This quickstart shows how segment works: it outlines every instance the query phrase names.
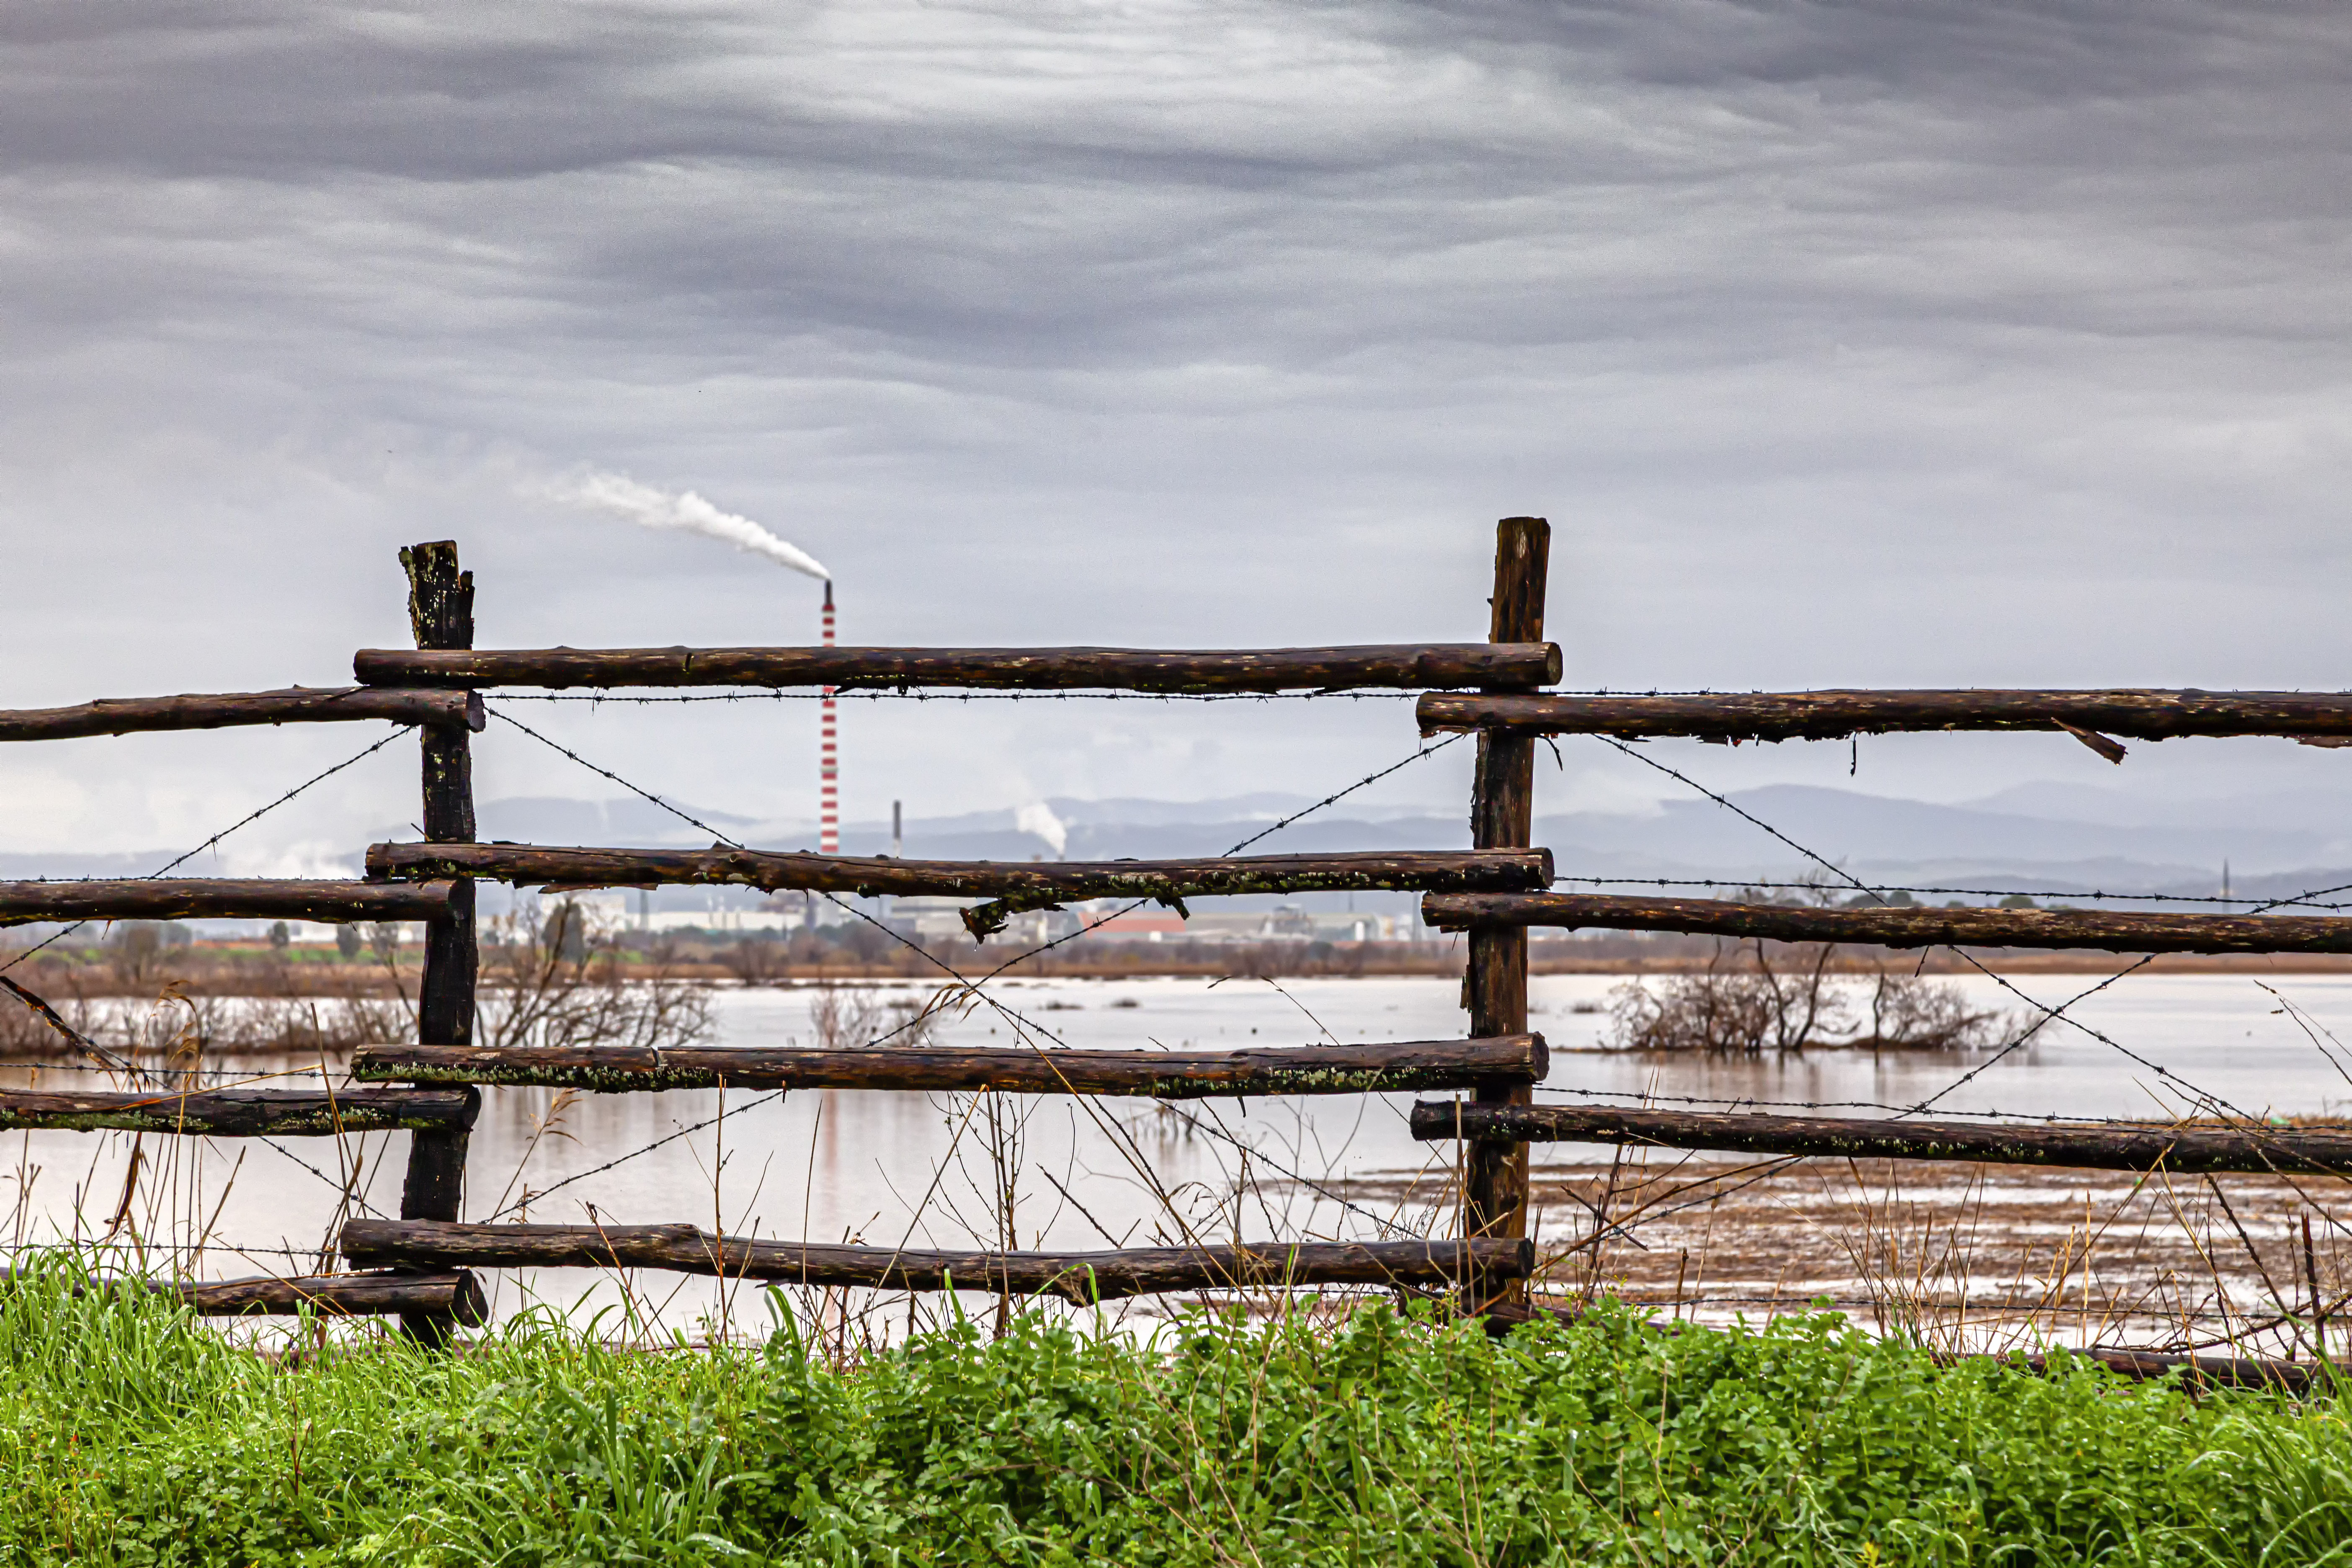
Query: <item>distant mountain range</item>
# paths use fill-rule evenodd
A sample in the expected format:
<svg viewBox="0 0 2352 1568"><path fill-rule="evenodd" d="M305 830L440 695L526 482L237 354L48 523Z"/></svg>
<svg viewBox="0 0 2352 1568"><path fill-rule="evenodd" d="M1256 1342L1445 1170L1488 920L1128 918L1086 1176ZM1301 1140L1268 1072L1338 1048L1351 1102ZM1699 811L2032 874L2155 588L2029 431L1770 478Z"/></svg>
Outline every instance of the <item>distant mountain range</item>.
<svg viewBox="0 0 2352 1568"><path fill-rule="evenodd" d="M2351 880L2352 851L2352 813L2336 792L2310 790L2179 804L2074 784L2032 784L1963 805L1941 805L1816 786L1772 785L1728 796L1739 808L1868 882L2072 891L2218 892L2226 860L2235 892L2266 898ZM997 859L1151 858L1223 854L1311 803L1309 797L1262 793L1195 802L1053 799L1025 808L908 819L903 853L912 858ZM1804 857L1729 810L1699 799L1668 802L1651 814L1563 813L1538 817L1535 838L1553 850L1562 876L1692 878L1721 882L1796 879L1808 868ZM676 847L708 843L711 837L646 801L517 797L487 802L479 810L481 837L529 842ZM1249 847L1254 851L1466 847L1467 821L1412 807L1370 811L1345 805L1326 808ZM0 877L142 876L171 855L0 855ZM814 823L760 821L686 804L681 808L740 842L782 849L814 847ZM664 889L656 905L691 909L758 900L748 890ZM887 853L888 824L863 820L844 826L845 853ZM375 837L412 837L404 826Z"/></svg>

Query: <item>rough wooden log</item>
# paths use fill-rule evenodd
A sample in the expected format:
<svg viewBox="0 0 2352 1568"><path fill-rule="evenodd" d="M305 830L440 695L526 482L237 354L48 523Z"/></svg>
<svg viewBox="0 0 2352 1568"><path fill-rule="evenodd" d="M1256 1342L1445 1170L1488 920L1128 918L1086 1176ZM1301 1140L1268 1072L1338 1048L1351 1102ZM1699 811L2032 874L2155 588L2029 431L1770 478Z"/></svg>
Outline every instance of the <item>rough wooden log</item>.
<svg viewBox="0 0 2352 1568"><path fill-rule="evenodd" d="M465 1089L267 1090L229 1089L176 1093L157 1091L100 1092L0 1091L0 1130L122 1131L222 1137L331 1135L392 1130L460 1130L472 1125L479 1098Z"/></svg>
<svg viewBox="0 0 2352 1568"><path fill-rule="evenodd" d="M392 884L331 880L204 879L128 879L113 880L0 882L0 926L45 921L226 918L306 921L332 923L426 921L447 910L456 885L446 879Z"/></svg>
<svg viewBox="0 0 2352 1568"><path fill-rule="evenodd" d="M1304 1094L1348 1094L1462 1087L1490 1079L1533 1082L1546 1076L1549 1058L1539 1034L1508 1037L1200 1051L944 1048L553 1047L464 1048L394 1045L363 1047L353 1057L352 1074L362 1080L563 1087L607 1092L731 1088L954 1092L992 1089L1024 1093L1141 1096L1165 1100Z"/></svg>
<svg viewBox="0 0 2352 1568"><path fill-rule="evenodd" d="M363 1274L173 1283L161 1288L178 1297L199 1315L294 1315L306 1308L323 1316L417 1315L471 1327L488 1321L487 1298L473 1274L458 1270L424 1273Z"/></svg>
<svg viewBox="0 0 2352 1568"><path fill-rule="evenodd" d="M1424 1101L1412 1109L1412 1136L1428 1142L1463 1136L1535 1142L1605 1142L1808 1157L1915 1159L2131 1171L2168 1170L2184 1173L2345 1174L2352 1172L2352 1131L2290 1128L2121 1127L1796 1116L1545 1105L1508 1106Z"/></svg>
<svg viewBox="0 0 2352 1568"><path fill-rule="evenodd" d="M1490 925L1668 931L1799 942L1853 942L1901 949L1939 945L2102 950L2126 952L2352 952L2352 918L2331 916L2147 913L2130 911L1885 907L1817 909L1697 900L1581 894L1445 894L1423 900L1423 920L1438 929L1457 930Z"/></svg>
<svg viewBox="0 0 2352 1568"><path fill-rule="evenodd" d="M2142 689L2042 690L1853 690L1682 696L1424 695L1416 707L1423 732L1476 730L1525 735L1602 734L1626 739L1680 737L1727 742L1839 739L1860 733L1946 731L2066 731L2152 741L2197 736L2281 736L2321 742L2352 739L2352 693L2244 692Z"/></svg>
<svg viewBox="0 0 2352 1568"><path fill-rule="evenodd" d="M323 1316L341 1317L419 1312L433 1314L445 1321L472 1326L488 1321L487 1299L475 1275L461 1271L376 1273L283 1278L263 1277L222 1280L181 1280L131 1278L83 1279L72 1286L75 1294L134 1289L173 1298L200 1316L294 1315L306 1308ZM35 1270L0 1268L0 1285L32 1277Z"/></svg>
<svg viewBox="0 0 2352 1568"><path fill-rule="evenodd" d="M2101 1346L2048 1354L2014 1352L2000 1354L1935 1352L1935 1361L1946 1366L1967 1361L1992 1361L2038 1375L2048 1374L2063 1357L2090 1360L2121 1375L2139 1379L2153 1379L2177 1373L2191 1385L2272 1388L2294 1394L2334 1383L2335 1370L2318 1363ZM1512 1304L1494 1306L1484 1316L1488 1333L1500 1337L1520 1323L1541 1319L1574 1326L1587 1316L1584 1309ZM1653 1332L1673 1337L1695 1324L1652 1320L1642 1326Z"/></svg>
<svg viewBox="0 0 2352 1568"><path fill-rule="evenodd" d="M978 941L1002 931L1013 915L1025 910L1056 910L1071 900L1147 897L1186 916L1187 898L1274 892L1549 885L1552 868L1548 850L1516 852L1344 852L1224 858L1203 861L1018 864L1011 868L1023 884L995 900L961 911L963 924Z"/></svg>
<svg viewBox="0 0 2352 1568"><path fill-rule="evenodd" d="M428 924L416 1013L420 1039L431 1044L461 1048L472 1043L478 958L474 884L459 875L447 910ZM469 650L474 639L474 579L460 567L457 545L445 540L404 548L400 558L410 584L408 605L414 638L420 650ZM460 729L421 731L422 827L426 839L438 843L470 842L477 829L470 771L470 733ZM404 1179L401 1215L417 1220L456 1220L461 1212L469 1127L420 1131L413 1137ZM404 1314L404 1331L427 1345L446 1342L451 1321L427 1312Z"/></svg>
<svg viewBox="0 0 2352 1568"><path fill-rule="evenodd" d="M2177 1373L2190 1385L2274 1389L2293 1395L2334 1384L2335 1369L2318 1363L2285 1362L2273 1359L2155 1352L2115 1347L2095 1347L2065 1352L2071 1356L2090 1360L2122 1375L2137 1379L2153 1379ZM2047 1373L2057 1357L2042 1353L1991 1358L2019 1363L2037 1373Z"/></svg>
<svg viewBox="0 0 2352 1568"><path fill-rule="evenodd" d="M1481 732L1470 808L1475 845L1483 851L1520 849L1531 843L1534 739L1498 732ZM1494 594L1490 602L1490 640L1498 645L1542 639L1549 573L1549 524L1539 518L1509 518L1497 523ZM1486 924L1470 932L1464 998L1475 1036L1512 1035L1526 1031L1528 1017L1528 952L1525 929ZM1528 1177L1526 1146L1504 1140L1473 1140L1464 1152L1465 1233L1475 1237L1513 1238L1527 1235ZM1511 1105L1531 1101L1531 1084L1524 1079L1496 1078L1476 1086L1475 1100L1481 1104ZM1495 1279L1475 1290L1473 1309L1482 1310L1525 1297L1516 1279Z"/></svg>
<svg viewBox="0 0 2352 1568"><path fill-rule="evenodd" d="M462 652L362 649L353 658L356 679L368 685L572 688L739 686L856 689L927 687L1126 690L1190 693L1545 685L1559 679L1560 655L1552 645L1402 645L1241 650L1159 650L1087 647L1011 649L836 647L784 647L485 650Z"/></svg>
<svg viewBox="0 0 2352 1568"><path fill-rule="evenodd" d="M380 879L467 876L528 885L567 888L726 883L772 890L802 889L863 895L997 897L994 902L963 910L966 927L981 937L1000 930L1013 912L1094 898L1147 898L1180 910L1188 898L1306 890L1479 889L1536 889L1549 885L1552 872L1548 850L1361 852L1101 862L927 861L731 849L677 851L525 846L387 843L368 849L368 874Z"/></svg>
<svg viewBox="0 0 2352 1568"><path fill-rule="evenodd" d="M35 710L0 710L0 742L56 740L128 733L302 722L384 721L403 724L482 729L485 716L478 697L467 691L363 687L323 689L296 688L255 693L184 695L143 699L103 700L78 706Z"/></svg>
<svg viewBox="0 0 2352 1568"><path fill-rule="evenodd" d="M347 1260L372 1265L646 1268L814 1285L919 1290L955 1289L1030 1294L1051 1292L1081 1304L1152 1293L1343 1284L1442 1289L1458 1282L1472 1267L1503 1277L1523 1277L1532 1269L1532 1245L1524 1239L1472 1242L1441 1239L1363 1243L1265 1243L1073 1253L997 1253L832 1245L711 1236L690 1224L636 1226L482 1225L353 1219L341 1230L340 1247Z"/></svg>

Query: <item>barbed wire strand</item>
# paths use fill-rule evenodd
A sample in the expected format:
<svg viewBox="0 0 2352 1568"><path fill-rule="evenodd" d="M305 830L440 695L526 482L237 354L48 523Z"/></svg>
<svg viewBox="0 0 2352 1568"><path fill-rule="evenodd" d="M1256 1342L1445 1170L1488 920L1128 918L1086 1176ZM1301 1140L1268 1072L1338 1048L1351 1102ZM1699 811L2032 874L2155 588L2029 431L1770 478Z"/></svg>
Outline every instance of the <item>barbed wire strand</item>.
<svg viewBox="0 0 2352 1568"><path fill-rule="evenodd" d="M885 935L946 973L966 994L993 1009L1018 1028L1066 1048L1067 1043L1058 1035L993 996L982 992L976 984L939 957L856 907L846 903L827 891L824 896L837 908L882 931ZM499 714L509 723L583 766L615 783L702 830L712 833L721 842L738 848L745 847L730 837L640 786L591 762L508 716ZM1397 763L1382 769L1328 796L1316 805L1308 807L1243 841L1242 848L1259 841L1278 829L1355 790L1392 773L1402 767L1440 750L1454 737L1449 737L1447 742L1417 748L1414 753ZM1303 1173L1288 1168L1251 1146L1250 1152L1259 1162L1283 1176L1297 1182L1345 1208L1360 1215L1387 1229L1400 1228L1391 1221L1329 1190ZM868 1044L877 1046L910 1026L902 1024L900 1027ZM638 1150L609 1163L601 1169L607 1169L647 1150ZM673 1133L646 1147L648 1149L684 1134ZM1213 1130L1188 1118L1188 1122L1204 1131ZM732 1112L723 1111L710 1120L713 1123ZM996 974L1021 960L1016 959L1000 967ZM1234 1142L1228 1134L1224 1134L1228 1142Z"/></svg>
<svg viewBox="0 0 2352 1568"><path fill-rule="evenodd" d="M487 691L484 696L500 700L601 705L610 703L648 706L751 701L902 700L925 702L1122 700L1168 702L1264 702L1346 700L1384 701L1418 700L1419 691L1346 690L1285 692L1171 693L1108 691L927 691L847 689L832 691L758 690L652 696Z"/></svg>
<svg viewBox="0 0 2352 1568"><path fill-rule="evenodd" d="M325 1079L333 1075L316 1068L292 1068L255 1075L237 1068L183 1068L173 1069L176 1080L191 1082L213 1081L215 1087L233 1087L237 1083L302 1078ZM117 1070L84 1063L37 1058L16 1058L0 1061L0 1071L17 1070L35 1072L73 1071L120 1076Z"/></svg>
<svg viewBox="0 0 2352 1568"><path fill-rule="evenodd" d="M2210 1106L2221 1107L2242 1120L2251 1120L2214 1096L2209 1094L2157 1064L2149 1063L2099 1033L2070 1017L2063 1017L2065 1009L2071 1007L2087 996L2102 990L2139 966L2135 965L2118 974L2105 977L2096 984L2055 1008L2049 1007L2016 991L2014 986L2007 987L2042 1015L2033 1026L2006 1046L1992 1059L1979 1065L1952 1084L1923 1101L1906 1106L1897 1106L1871 1104L1865 1107L1864 1102L1846 1102L1850 1108L1884 1110L1894 1112L1896 1116L1916 1115L1984 1070L2019 1047L2053 1020L2062 1018L2111 1047L2142 1062L2187 1089L2194 1098ZM865 921L882 931L887 938L914 952L946 973L961 988L986 1003L1021 1028L1031 1031L1037 1037L1054 1041L1058 1045L1066 1045L1057 1035L994 998L980 992L978 986L1008 968L1083 932L1076 932L1015 956L977 984L961 974L953 968L922 948L865 912L828 894L828 900L852 916ZM735 842L730 837L658 796L612 772L588 761L571 749L551 740L509 716L501 715L511 724L578 763L619 784L701 830L711 833L715 839L730 844ZM1661 764L1652 763L1663 771L1670 773L1685 784L1739 815L1789 846L1799 853L1854 885L1858 890L1874 894L1875 891L1830 863L1825 858L1811 851L1770 826L1761 821L1694 781ZM1298 1173L1282 1168L1278 1163L1268 1161L1267 1164L1278 1173L1298 1182L1325 1197L1340 1204L1351 1211L1364 1215L1387 1227L1392 1225L1385 1216L1376 1215L1360 1205L1329 1192L1327 1188ZM688 1131L698 1131L736 1111L723 1110L719 1115L677 1133L670 1134L642 1150L630 1152L587 1173L582 1173L581 1176L601 1173L635 1157L639 1153L670 1142ZM1394 771L1439 748L1433 746L1421 749L1412 756L1367 777L1329 796L1306 810L1312 811L1343 797L1347 794ZM1245 847L1307 813L1303 811L1273 826L1238 846L1236 849ZM1187 1122L1201 1131L1220 1133L1227 1142L1239 1142L1221 1129L1212 1127L1188 1116ZM749 1110L757 1104L767 1103L772 1097L765 1097L761 1100L739 1109ZM898 1030L891 1031L892 1036L910 1026L902 1024ZM1691 1103L1725 1103L1693 1100ZM1131 909L1148 900L1139 900L1127 908ZM1759 1101L1735 1101L1727 1103L1767 1103ZM533 1202L547 1195L543 1193L534 1195ZM2007 984L2000 976L1994 975L1996 983ZM886 1036L872 1044L879 1044L891 1037ZM1253 1148L1251 1152L1263 1159L1262 1153ZM1983 1113L1965 1112L1957 1114L1979 1115ZM569 1184L573 1178L567 1178L563 1184ZM1648 758L1643 756L1642 761L1650 762ZM1084 930L1096 929L1091 925ZM1815 1105L1814 1109L1826 1108ZM1797 1102L1779 1102L1793 1104ZM1963 958L1969 956L1962 953Z"/></svg>
<svg viewBox="0 0 2352 1568"><path fill-rule="evenodd" d="M1224 857L1234 856L1310 815L1430 755L1460 739L1460 735L1451 735L1433 745L1423 745L1400 762L1368 775L1244 839L1222 853ZM1154 900L1140 898L1110 913L1092 921L1069 932L1019 953L992 969L976 984L985 984L1019 964L1089 933Z"/></svg>
<svg viewBox="0 0 2352 1568"><path fill-rule="evenodd" d="M679 1129L590 1169L573 1173L542 1189L526 1192L523 1197L486 1216L479 1223L493 1223L509 1214L518 1212L563 1188L607 1172L632 1160L730 1118L783 1100L788 1091L779 1089L738 1105L722 1109L718 1114Z"/></svg>
<svg viewBox="0 0 2352 1568"><path fill-rule="evenodd" d="M737 840L656 795L592 762L499 710L485 706L489 714L560 753L574 763L626 789L702 831L712 835L714 840L739 848L743 847Z"/></svg>
<svg viewBox="0 0 2352 1568"><path fill-rule="evenodd" d="M1994 1061L2021 1047L2052 1022L2064 1022L2180 1087L2197 1100L2245 1123L2257 1121L2242 1110L2067 1014L2064 1009L2149 963L2153 955L2147 956L2056 1009L2039 1002L1962 948L1948 945L1946 949L2042 1016L2000 1050ZM1847 871L1718 794L1676 770L1608 735L1594 737L1620 752L1671 777L1754 826L1861 892L1886 903L1877 891ZM1943 1089L1923 1100L1907 1114L1918 1114L1994 1064L1990 1060L1977 1067Z"/></svg>
<svg viewBox="0 0 2352 1568"><path fill-rule="evenodd" d="M990 1006L1015 1026L1016 1034L1023 1028L1064 1048L1069 1048L1066 1039L992 995L982 992L946 962L865 912L828 892L824 896L834 904L857 919L865 921L947 973L974 999ZM1268 1156L1255 1147L1240 1143L1221 1129L1212 1129L1180 1110L1173 1112L1200 1131L1212 1131L1248 1152L1262 1164L1385 1229L1402 1229L1392 1221L1329 1190L1318 1182Z"/></svg>
<svg viewBox="0 0 2352 1568"><path fill-rule="evenodd" d="M2352 883L2315 889L2282 899L2186 895L2144 892L1953 887L1875 884L1876 892L1951 896L2023 897L2043 900L2074 899L2095 900L2260 906L2263 909L2298 907L2331 910L2352 909L2352 902L2323 902L2326 894L2352 890ZM1801 891L1818 888L1818 883L1777 881L1738 877L1700 878L1614 878L1555 876L1553 885L1669 887Z"/></svg>
<svg viewBox="0 0 2352 1568"><path fill-rule="evenodd" d="M1900 1112L1912 1109L1906 1105L1864 1100L1792 1100L1745 1096L1669 1096L1644 1089L1601 1089L1547 1084L1536 1086L1538 1093L1570 1095L1581 1098L1738 1110L1746 1108L1801 1110L1864 1110ZM1945 1110L1941 1116L1994 1121L2038 1122L2053 1125L2081 1125L2158 1131L2177 1131L2180 1123L2155 1121L2143 1118L2074 1115L2054 1116L2045 1112L2016 1112L1997 1110ZM2336 1130L2337 1123L2312 1124L2320 1130ZM2265 1122L2264 1127L2275 1129L2276 1123Z"/></svg>
<svg viewBox="0 0 2352 1568"><path fill-rule="evenodd" d="M156 870L143 875L138 880L156 880L249 825L287 804L317 784L365 759L416 727L406 724L349 758L320 773L229 826ZM85 919L71 923L39 942L17 953L0 965L0 973L5 973L53 943L92 922ZM79 880L97 880L104 879L83 879Z"/></svg>
<svg viewBox="0 0 2352 1568"><path fill-rule="evenodd" d="M488 712L582 766L619 785L732 847L744 847L734 838L655 794L588 760L578 753L492 707ZM1401 761L1376 771L1260 830L1224 851L1225 856L1234 856L1303 818L1454 743L1462 737L1451 735L1433 744L1423 744ZM1101 927L1152 900L1144 898L1006 961L974 983L950 968L949 973L971 993L1017 965ZM919 1016L867 1044L880 1046L920 1021ZM891 938L921 952L921 949L879 921L872 921ZM849 905L839 906L869 920Z"/></svg>
<svg viewBox="0 0 2352 1568"><path fill-rule="evenodd" d="M416 728L412 725L404 725L345 760L302 782L139 880L156 880L320 783L365 759ZM257 1141L305 1170L339 1193L346 1191L346 1184L330 1176L275 1140L262 1135ZM90 921L79 920L0 964L0 975ZM154 1076L133 1061L125 1065L133 1083ZM362 1193L352 1187L350 1195L362 1209L382 1215Z"/></svg>
<svg viewBox="0 0 2352 1568"><path fill-rule="evenodd" d="M485 689L482 695L500 700L584 704L672 705L750 701L902 700L920 702L1040 701L1268 702L1331 700L1418 701L1424 690L1325 689L1286 692L1158 692L1104 690L1020 691L928 690L856 689L794 690L764 689L672 695L615 695L603 691L575 694ZM1612 689L1547 689L1540 695L1566 697L1667 697L1730 695L1712 690Z"/></svg>

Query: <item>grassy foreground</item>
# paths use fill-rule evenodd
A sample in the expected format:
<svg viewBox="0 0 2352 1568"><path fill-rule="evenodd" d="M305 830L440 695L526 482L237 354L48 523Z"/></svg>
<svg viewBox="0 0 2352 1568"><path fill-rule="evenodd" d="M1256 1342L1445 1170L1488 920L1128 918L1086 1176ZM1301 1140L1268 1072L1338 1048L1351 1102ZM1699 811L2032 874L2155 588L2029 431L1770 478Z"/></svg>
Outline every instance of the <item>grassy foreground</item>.
<svg viewBox="0 0 2352 1568"><path fill-rule="evenodd" d="M1151 1345L1026 1321L996 1343L977 1331L943 1333L845 1372L829 1369L786 1332L759 1351L621 1352L528 1323L452 1357L372 1344L286 1368L230 1346L154 1300L69 1296L51 1279L0 1285L0 1562L247 1564L402 1563L2319 1563L2352 1561L2352 1435L2330 1405L2301 1408L2263 1394L2196 1399L2168 1385L2129 1384L2086 1366L2044 1379L1980 1363L1938 1371L1925 1355L1813 1319L1752 1334L1658 1334L1605 1310L1578 1327L1528 1326L1505 1342L1369 1308L1340 1329L1195 1319Z"/></svg>

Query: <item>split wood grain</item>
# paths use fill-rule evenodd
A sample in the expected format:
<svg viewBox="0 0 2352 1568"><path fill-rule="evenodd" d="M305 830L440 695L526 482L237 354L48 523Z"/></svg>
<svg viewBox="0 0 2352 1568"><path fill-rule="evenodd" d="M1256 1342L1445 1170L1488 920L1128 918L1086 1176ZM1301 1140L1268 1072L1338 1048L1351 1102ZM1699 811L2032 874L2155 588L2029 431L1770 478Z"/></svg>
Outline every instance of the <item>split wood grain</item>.
<svg viewBox="0 0 2352 1568"><path fill-rule="evenodd" d="M0 711L0 742L43 741L145 732L293 723L385 721L398 724L481 730L486 719L478 697L462 690L408 689L364 686L324 689L296 688L254 693L201 694L100 700L77 706Z"/></svg>
<svg viewBox="0 0 2352 1568"><path fill-rule="evenodd" d="M600 1092L653 1091L727 1087L749 1089L848 1089L936 1092L998 1091L1183 1099L1390 1092L1463 1087L1490 1079L1537 1082L1549 1071L1548 1051L1539 1034L1493 1038L1201 1050L1039 1050L887 1047L839 1049L778 1047L441 1047L403 1044L362 1047L354 1057L352 1072L362 1080L563 1087Z"/></svg>
<svg viewBox="0 0 2352 1568"><path fill-rule="evenodd" d="M2273 914L2201 914L2066 910L1940 909L1920 907L1807 908L1705 900L1549 893L1517 895L1433 895L1423 901L1423 921L1438 929L1459 930L1486 925L1664 931L1798 942L1834 942L1910 948L1937 945L2055 949L2092 949L2125 952L2352 952L2352 917Z"/></svg>

